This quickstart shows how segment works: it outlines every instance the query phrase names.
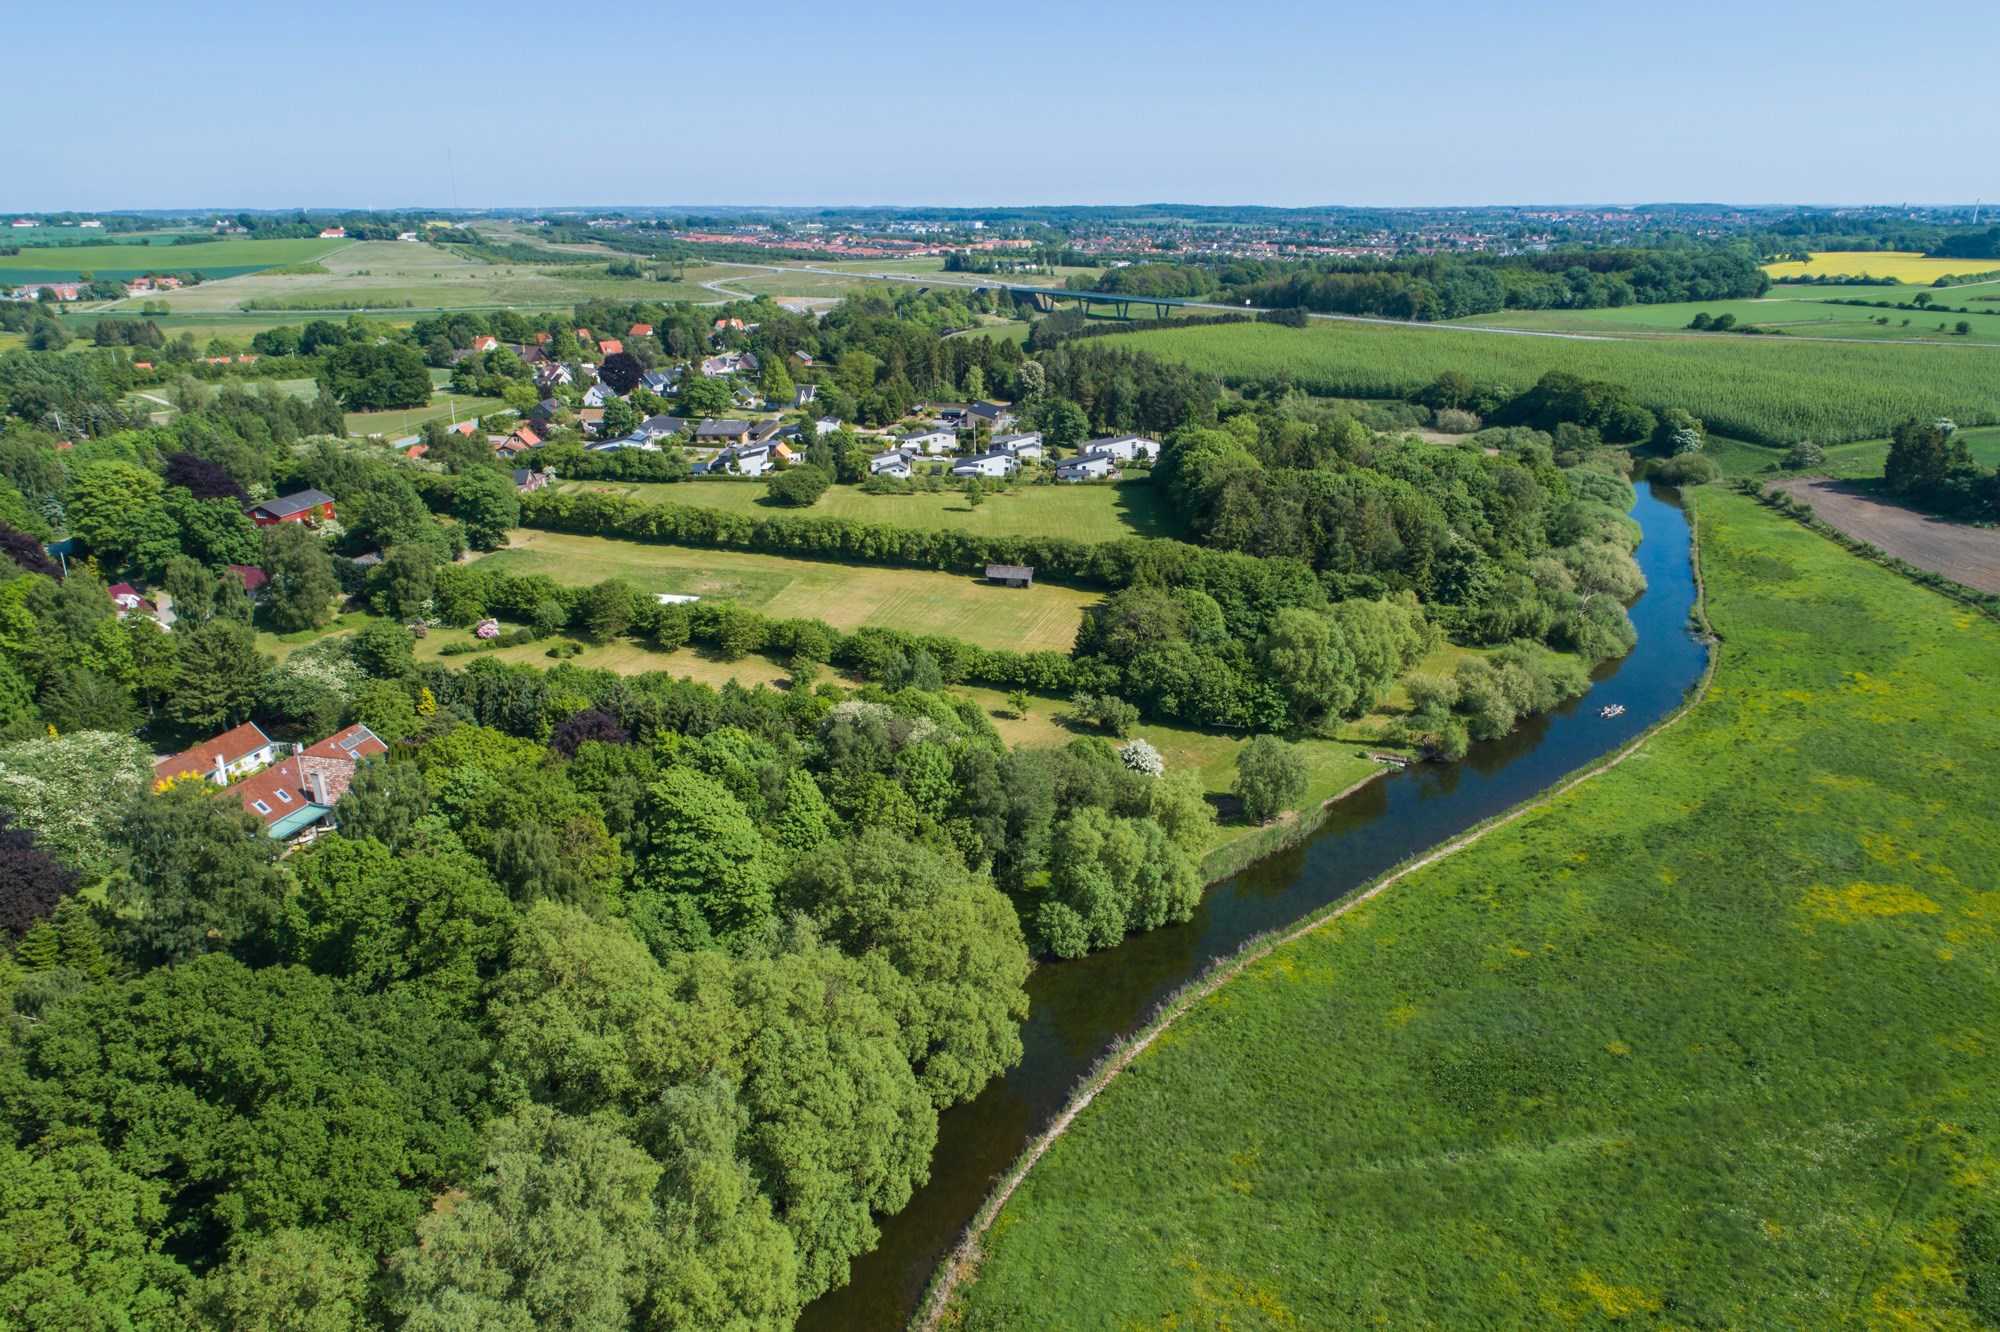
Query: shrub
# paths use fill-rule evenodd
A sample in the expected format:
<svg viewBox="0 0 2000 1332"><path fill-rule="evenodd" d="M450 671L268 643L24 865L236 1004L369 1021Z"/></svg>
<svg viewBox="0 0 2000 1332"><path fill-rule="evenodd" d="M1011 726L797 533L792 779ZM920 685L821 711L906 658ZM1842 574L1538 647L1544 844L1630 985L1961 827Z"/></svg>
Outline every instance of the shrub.
<svg viewBox="0 0 2000 1332"><path fill-rule="evenodd" d="M1299 747L1271 735L1260 735L1251 740L1237 756L1235 790L1242 802L1245 818L1254 823L1266 823L1303 801L1307 787L1307 764Z"/></svg>
<svg viewBox="0 0 2000 1332"><path fill-rule="evenodd" d="M1789 470L1797 471L1824 465L1826 456L1824 448L1810 440L1801 440L1783 455L1782 466Z"/></svg>

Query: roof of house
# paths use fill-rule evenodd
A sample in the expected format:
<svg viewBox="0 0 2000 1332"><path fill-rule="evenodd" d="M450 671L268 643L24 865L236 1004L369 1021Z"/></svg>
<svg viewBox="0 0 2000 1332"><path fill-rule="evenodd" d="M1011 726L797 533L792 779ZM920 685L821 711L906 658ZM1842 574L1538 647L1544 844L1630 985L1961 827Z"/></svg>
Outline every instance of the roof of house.
<svg viewBox="0 0 2000 1332"><path fill-rule="evenodd" d="M893 437L906 442L918 441L939 436L948 436L956 440L956 434L950 430L939 428L926 429L914 431Z"/></svg>
<svg viewBox="0 0 2000 1332"><path fill-rule="evenodd" d="M654 328L648 323L634 323L629 327L627 336L634 337L648 336L652 334Z"/></svg>
<svg viewBox="0 0 2000 1332"><path fill-rule="evenodd" d="M959 459L954 465L954 469L982 462L1000 460L1013 461L1013 455L1005 450L995 449Z"/></svg>
<svg viewBox="0 0 2000 1332"><path fill-rule="evenodd" d="M386 754L389 747L367 726L357 723L306 748L303 752L320 757L360 759Z"/></svg>
<svg viewBox="0 0 2000 1332"><path fill-rule="evenodd" d="M696 429L697 437L711 437L727 435L739 435L747 433L751 427L749 421L732 419L704 420Z"/></svg>
<svg viewBox="0 0 2000 1332"><path fill-rule="evenodd" d="M275 763L234 786L231 791L239 800L244 810L264 824L268 836L285 837L321 817L331 808L332 801L319 802L307 785L308 765L295 755ZM296 817L310 812L310 817Z"/></svg>
<svg viewBox="0 0 2000 1332"><path fill-rule="evenodd" d="M642 430L649 435L661 436L679 434L690 424L687 419L663 414L649 417L642 422Z"/></svg>
<svg viewBox="0 0 2000 1332"><path fill-rule="evenodd" d="M1043 437L1040 431L995 435L990 442L997 448L1012 444L1038 443L1042 442Z"/></svg>
<svg viewBox="0 0 2000 1332"><path fill-rule="evenodd" d="M256 724L246 722L180 753L157 760L154 766L155 779L163 780L191 772L206 775L214 770L219 759L224 765L236 762L271 743L269 738Z"/></svg>
<svg viewBox="0 0 2000 1332"><path fill-rule="evenodd" d="M1057 470L1072 469L1095 464L1113 465L1117 460L1113 455L1101 452L1087 452L1057 463Z"/></svg>
<svg viewBox="0 0 2000 1332"><path fill-rule="evenodd" d="M516 428L509 437L529 447L534 447L542 443L542 438L533 428L523 425Z"/></svg>
<svg viewBox="0 0 2000 1332"><path fill-rule="evenodd" d="M246 592L254 592L268 582L268 574L258 566L232 564L227 567L238 576Z"/></svg>
<svg viewBox="0 0 2000 1332"><path fill-rule="evenodd" d="M333 497L316 489L308 489L252 506L251 512L261 512L280 518L307 511L334 502Z"/></svg>
<svg viewBox="0 0 2000 1332"><path fill-rule="evenodd" d="M983 401L979 401L970 405L967 410L973 414L985 417L992 418L1008 413L1009 409L1006 405Z"/></svg>
<svg viewBox="0 0 2000 1332"><path fill-rule="evenodd" d="M601 340L598 344L599 351L607 356L622 353L623 349L621 340L607 338Z"/></svg>
<svg viewBox="0 0 2000 1332"><path fill-rule="evenodd" d="M1099 450L1110 445L1127 442L1141 442L1151 444L1156 442L1148 437L1133 433L1127 433L1086 440L1079 447L1083 453Z"/></svg>

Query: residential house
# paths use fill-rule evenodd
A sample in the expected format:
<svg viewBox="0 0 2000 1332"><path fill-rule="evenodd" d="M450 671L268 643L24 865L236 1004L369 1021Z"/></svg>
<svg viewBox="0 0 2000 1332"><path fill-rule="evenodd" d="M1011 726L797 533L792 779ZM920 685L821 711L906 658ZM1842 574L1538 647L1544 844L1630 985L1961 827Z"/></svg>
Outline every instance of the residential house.
<svg viewBox="0 0 2000 1332"><path fill-rule="evenodd" d="M1007 405L983 401L971 403L966 410L967 424L984 424L996 431L1005 429L1018 419Z"/></svg>
<svg viewBox="0 0 2000 1332"><path fill-rule="evenodd" d="M704 359L699 366L701 374L712 379L754 369L754 358L747 353L735 352L725 352Z"/></svg>
<svg viewBox="0 0 2000 1332"><path fill-rule="evenodd" d="M1006 452L1018 459L1038 459L1044 456L1043 436L1040 431L995 435L989 443L993 449Z"/></svg>
<svg viewBox="0 0 2000 1332"><path fill-rule="evenodd" d="M751 422L735 419L705 420L694 431L697 444L715 445L722 444L748 444L750 440Z"/></svg>
<svg viewBox="0 0 2000 1332"><path fill-rule="evenodd" d="M335 499L316 489L309 489L251 506L246 512L257 526L264 527L286 522L307 523L322 521L332 521L336 518Z"/></svg>
<svg viewBox="0 0 2000 1332"><path fill-rule="evenodd" d="M951 470L952 476L1002 478L1012 476L1019 471L1020 461L1013 455L1004 451L994 450L964 458L953 464Z"/></svg>
<svg viewBox="0 0 2000 1332"><path fill-rule="evenodd" d="M942 403L931 405L928 410L933 418L942 425L956 429L968 423L967 419L968 407L964 404ZM920 412L925 408L920 407L913 410Z"/></svg>
<svg viewBox="0 0 2000 1332"><path fill-rule="evenodd" d="M628 435L594 443L585 446L585 451L603 453L631 449L646 452L662 452L659 444L649 439L643 433L635 432Z"/></svg>
<svg viewBox="0 0 2000 1332"><path fill-rule="evenodd" d="M691 423L688 419L670 415L661 414L647 417L634 433L643 437L649 443L679 435L688 429Z"/></svg>
<svg viewBox="0 0 2000 1332"><path fill-rule="evenodd" d="M161 783L189 774L199 775L219 786L270 764L275 757L275 744L256 724L246 722L190 749L156 761L153 768L154 782Z"/></svg>
<svg viewBox="0 0 2000 1332"><path fill-rule="evenodd" d="M802 408L815 401L817 384L810 384L797 385L793 407Z"/></svg>
<svg viewBox="0 0 2000 1332"><path fill-rule="evenodd" d="M398 232L397 240L401 242L412 243L418 242L420 239L419 233L412 231Z"/></svg>
<svg viewBox="0 0 2000 1332"><path fill-rule="evenodd" d="M721 450L711 462L707 472L731 471L744 476L759 476L770 470L774 462L772 445L763 443L732 444Z"/></svg>
<svg viewBox="0 0 2000 1332"><path fill-rule="evenodd" d="M239 783L232 791L245 810L259 821L268 838L302 845L333 827L333 810L348 788L361 760L387 752L387 745L365 726L357 725L295 753Z"/></svg>
<svg viewBox="0 0 2000 1332"><path fill-rule="evenodd" d="M585 435L593 438L601 433L604 416L604 409L600 407L585 407L577 413L579 425Z"/></svg>
<svg viewBox="0 0 2000 1332"><path fill-rule="evenodd" d="M535 379L538 388L545 392L557 386L568 386L575 381L576 371L569 365L558 362L547 362L535 368Z"/></svg>
<svg viewBox="0 0 2000 1332"><path fill-rule="evenodd" d="M719 318L714 321L714 330L719 333L726 330L745 331L747 325L739 318Z"/></svg>
<svg viewBox="0 0 2000 1332"><path fill-rule="evenodd" d="M546 487L554 478L554 473L518 468L512 474L515 487L520 493L532 493Z"/></svg>
<svg viewBox="0 0 2000 1332"><path fill-rule="evenodd" d="M652 336L654 327L648 323L633 323L628 330L627 336L634 338Z"/></svg>
<svg viewBox="0 0 2000 1332"><path fill-rule="evenodd" d="M1054 470L1058 482L1073 483L1106 478L1114 474L1116 461L1111 454L1089 453L1059 462Z"/></svg>
<svg viewBox="0 0 2000 1332"><path fill-rule="evenodd" d="M471 341L469 349L476 354L481 354L498 349L500 345L499 340L491 335L482 334L474 337Z"/></svg>
<svg viewBox="0 0 2000 1332"><path fill-rule="evenodd" d="M116 617L121 620L134 613L155 618L159 613L157 605L141 593L128 581L109 585L107 592L116 610Z"/></svg>
<svg viewBox="0 0 2000 1332"><path fill-rule="evenodd" d="M816 434L825 435L841 429L843 425L839 418L831 417L822 417L815 420L814 425Z"/></svg>
<svg viewBox="0 0 2000 1332"><path fill-rule="evenodd" d="M768 443L777 438L782 428L779 422L775 419L758 423L753 426L751 433L751 443Z"/></svg>
<svg viewBox="0 0 2000 1332"><path fill-rule="evenodd" d="M985 577L990 581L1017 588L1031 588L1035 570L1031 566L996 564L988 564L985 569Z"/></svg>
<svg viewBox="0 0 2000 1332"><path fill-rule="evenodd" d="M619 396L612 388L602 383L596 383L584 392L583 405L587 407L601 407L613 399Z"/></svg>
<svg viewBox="0 0 2000 1332"><path fill-rule="evenodd" d="M957 447L957 437L955 432L949 429L935 428L892 437L899 447L913 449L926 455L935 456L949 453Z"/></svg>
<svg viewBox="0 0 2000 1332"><path fill-rule="evenodd" d="M539 428L546 428L555 420L558 415L567 410L565 404L555 398L544 398L529 411L529 420Z"/></svg>
<svg viewBox="0 0 2000 1332"><path fill-rule="evenodd" d="M623 349L622 340L607 338L600 341L598 345L598 351L601 357L607 357L622 353Z"/></svg>
<svg viewBox="0 0 2000 1332"><path fill-rule="evenodd" d="M238 577L246 594L254 601L260 598L269 579L267 573L258 566L231 564L227 568Z"/></svg>
<svg viewBox="0 0 2000 1332"><path fill-rule="evenodd" d="M788 466L797 461L799 455L789 444L780 440L772 441L771 448L772 454L775 460Z"/></svg>
<svg viewBox="0 0 2000 1332"><path fill-rule="evenodd" d="M641 384L656 395L668 396L677 390L680 372L678 368L667 370L657 370L648 372L642 377Z"/></svg>
<svg viewBox="0 0 2000 1332"><path fill-rule="evenodd" d="M345 239L347 234L344 227L335 226L323 228L319 235L319 239Z"/></svg>
<svg viewBox="0 0 2000 1332"><path fill-rule="evenodd" d="M1118 435L1085 441L1079 448L1079 454L1104 453L1120 461L1132 461L1137 458L1157 459L1161 444L1154 440L1140 435Z"/></svg>
<svg viewBox="0 0 2000 1332"><path fill-rule="evenodd" d="M814 358L808 353L803 350L794 351L794 356L803 366L810 367L814 364Z"/></svg>
<svg viewBox="0 0 2000 1332"><path fill-rule="evenodd" d="M906 478L911 475L910 455L901 450L894 450L871 457L868 464L871 475Z"/></svg>

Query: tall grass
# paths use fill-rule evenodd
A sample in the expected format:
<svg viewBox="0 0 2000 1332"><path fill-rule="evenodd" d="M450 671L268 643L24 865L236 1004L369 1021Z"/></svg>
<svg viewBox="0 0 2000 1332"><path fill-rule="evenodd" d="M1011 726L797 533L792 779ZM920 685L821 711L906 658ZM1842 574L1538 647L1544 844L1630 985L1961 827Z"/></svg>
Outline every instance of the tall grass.
<svg viewBox="0 0 2000 1332"><path fill-rule="evenodd" d="M1808 438L1827 443L1882 436L1904 418L1948 416L1966 425L2000 421L2000 352L1976 347L1866 345L1788 339L1580 340L1426 328L1318 321L1304 330L1257 324L1134 333L1110 340L1216 374L1231 385L1283 378L1312 393L1348 397L1402 396L1449 370L1523 389L1552 369L1623 384L1654 410L1677 406L1692 411L1720 433L1772 444Z"/></svg>

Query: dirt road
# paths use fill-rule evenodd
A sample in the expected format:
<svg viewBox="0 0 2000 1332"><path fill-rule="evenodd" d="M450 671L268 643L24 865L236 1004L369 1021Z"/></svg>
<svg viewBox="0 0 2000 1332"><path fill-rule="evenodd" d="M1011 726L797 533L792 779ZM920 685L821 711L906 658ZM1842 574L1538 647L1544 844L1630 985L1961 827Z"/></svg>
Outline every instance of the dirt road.
<svg viewBox="0 0 2000 1332"><path fill-rule="evenodd" d="M1989 593L2000 594L2000 529L1982 528L1941 519L1877 498L1846 483L1823 479L1797 479L1779 482L1777 488L1812 505L1818 517L1848 535L1871 544L1912 565L1941 574L1965 586Z"/></svg>

